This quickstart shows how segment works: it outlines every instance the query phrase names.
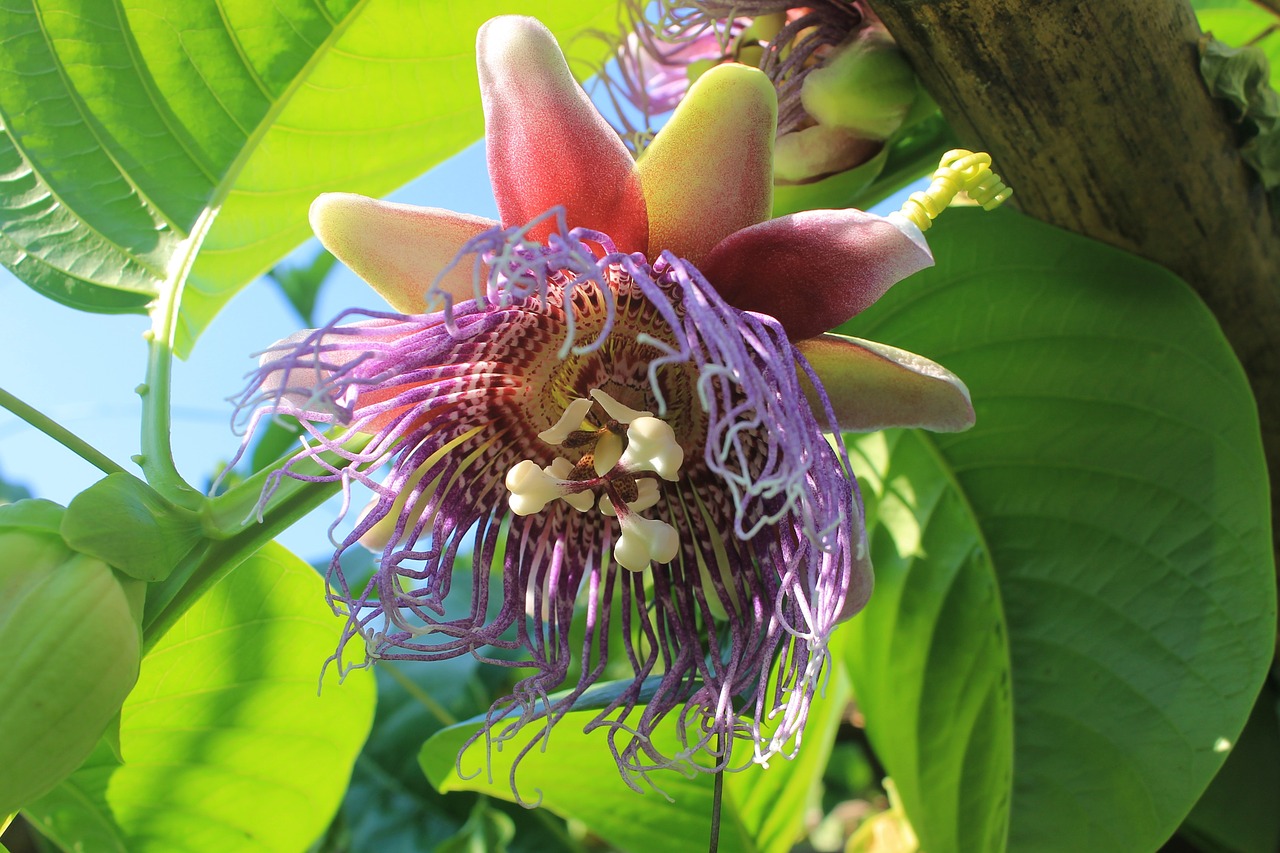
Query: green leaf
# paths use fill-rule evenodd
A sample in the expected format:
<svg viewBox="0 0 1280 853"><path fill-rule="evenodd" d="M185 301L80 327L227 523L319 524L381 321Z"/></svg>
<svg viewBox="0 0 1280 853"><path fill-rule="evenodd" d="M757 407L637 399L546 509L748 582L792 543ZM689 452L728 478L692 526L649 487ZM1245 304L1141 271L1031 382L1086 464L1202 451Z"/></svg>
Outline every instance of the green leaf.
<svg viewBox="0 0 1280 853"><path fill-rule="evenodd" d="M592 707L606 703L611 695L603 685L584 696L577 709L557 723L544 750L535 746L521 761L514 779L522 796L566 818L578 820L621 851L652 851L655 837L661 837L663 853L702 853L707 850L714 779L711 774L697 773L693 779L674 771L658 771L649 776L656 791L636 792L622 781L603 729L585 735L582 728L595 717ZM803 835L804 812L816 793L848 696L848 685L837 667L824 696L814 697L801 751L795 761L775 760L768 769L754 765L725 777L719 850L725 853L787 853ZM514 802L511 756L546 731L534 722L501 749L494 748L486 759L483 737L458 758L463 746L484 724L483 714L439 731L424 744L418 758L429 780L439 791L472 790ZM675 743L673 733L658 731L654 739L669 737ZM468 778L459 777L455 768L459 762Z"/></svg>
<svg viewBox="0 0 1280 853"><path fill-rule="evenodd" d="M377 665L378 705L372 733L355 767L342 809L351 838L351 853L410 853L432 849L461 830L473 805L470 797L456 798L437 793L423 776L416 757L424 738L445 725L438 716L442 708L450 722L463 707L468 715L488 706L484 692L478 692L473 670L480 664L470 657L426 664L386 662Z"/></svg>
<svg viewBox="0 0 1280 853"><path fill-rule="evenodd" d="M320 289L328 277L336 262L335 256L322 248L310 263L294 266L274 266L266 275L278 288L296 312L304 325L308 327L315 327L314 310Z"/></svg>
<svg viewBox="0 0 1280 853"><path fill-rule="evenodd" d="M73 498L62 519L61 535L73 549L96 557L132 577L149 582L164 580L202 537L201 523L193 513L170 504L142 481L127 473L115 473L107 476Z"/></svg>
<svg viewBox="0 0 1280 853"><path fill-rule="evenodd" d="M949 479L928 439L914 432L894 431L857 438L850 449L870 519L871 553L877 579L871 604L836 636L847 640L847 659L875 752L889 772L925 851L1001 851L1007 834L1013 763L1013 711L1005 621L992 562L962 492Z"/></svg>
<svg viewBox="0 0 1280 853"><path fill-rule="evenodd" d="M331 667L318 696L320 667L336 646L340 625L325 602L322 580L308 565L273 543L241 565L200 599L144 658L139 678L122 711L120 739L125 765L107 761L81 769L50 795L27 808L33 823L65 847L81 844L85 850L121 849L134 853L168 853L173 850L268 851L295 853L320 835L335 811L373 716L373 678L358 671L340 685ZM93 839L115 833L120 847L95 846Z"/></svg>
<svg viewBox="0 0 1280 853"><path fill-rule="evenodd" d="M754 766L744 772L727 775L725 783L726 798L735 805L738 820L760 853L789 853L805 835L807 812L819 801L824 771L831 756L837 732L850 698L850 689L842 668L841 656L838 652L832 656L837 671L827 686L825 695L815 698L804 733L802 747L797 756L789 761L775 761L766 769Z"/></svg>
<svg viewBox="0 0 1280 853"><path fill-rule="evenodd" d="M928 235L939 264L900 285L841 331L892 343L937 359L967 381L978 416L974 430L954 435L896 434L860 443L862 459L879 474L866 480L884 527L873 536L880 577L869 608L846 629L857 633L850 661L855 692L867 707L868 728L926 850L999 849L1000 810L1009 802L1009 848L1018 852L1154 850L1173 832L1219 768L1244 723L1272 655L1276 613L1267 483L1255 407L1243 373L1209 312L1186 286L1165 270L1119 251L1007 212L953 211ZM1007 674L1013 701L1012 733L1000 708ZM1010 736L1014 748L1012 798L1003 775ZM998 648L1007 642L1010 664L1002 672Z"/></svg>
<svg viewBox="0 0 1280 853"><path fill-rule="evenodd" d="M125 4L86 0L16 0L0 10L0 130L0 260L36 290L73 307L102 312L142 311L155 295L187 278L181 314L183 353L229 297L310 235L305 212L313 197L330 188L382 196L478 138L482 129L473 48L478 25L496 14L518 12L540 16L567 45L581 29L612 27L616 4L599 0L523 4L502 0L457 0L407 5L399 0L335 0L264 3L254 0L139 0ZM581 39L579 49L604 49Z"/></svg>
<svg viewBox="0 0 1280 853"><path fill-rule="evenodd" d="M13 528L47 532L59 537L61 525L66 509L48 499L26 498L12 503L0 504L0 529Z"/></svg>

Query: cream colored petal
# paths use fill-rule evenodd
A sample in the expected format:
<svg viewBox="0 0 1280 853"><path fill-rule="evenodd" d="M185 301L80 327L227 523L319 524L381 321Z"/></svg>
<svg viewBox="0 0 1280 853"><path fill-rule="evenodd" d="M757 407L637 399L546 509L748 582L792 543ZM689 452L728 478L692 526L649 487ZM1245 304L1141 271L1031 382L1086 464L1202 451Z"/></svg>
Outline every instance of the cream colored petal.
<svg viewBox="0 0 1280 853"><path fill-rule="evenodd" d="M490 219L440 209L393 203L348 193L327 193L315 199L310 210L310 223L321 243L379 293L397 311L413 315L438 308L427 304L426 293L468 240L498 224ZM439 288L457 301L474 298L474 259L466 257L440 280Z"/></svg>
<svg viewBox="0 0 1280 853"><path fill-rule="evenodd" d="M762 222L770 216L772 197L772 157L777 115L776 93L768 77L756 68L727 63L709 70L691 86L689 93L637 163L649 215L649 256L654 257L666 249L696 265L715 245L735 231Z"/></svg>
<svg viewBox="0 0 1280 853"><path fill-rule="evenodd" d="M870 431L892 427L918 427L940 432L962 431L972 426L975 418L968 390L959 378L935 362L905 350L866 340L829 334L796 343L797 347L819 376L842 429L853 431ZM815 401L815 414L821 412ZM815 396L810 385L811 402Z"/></svg>

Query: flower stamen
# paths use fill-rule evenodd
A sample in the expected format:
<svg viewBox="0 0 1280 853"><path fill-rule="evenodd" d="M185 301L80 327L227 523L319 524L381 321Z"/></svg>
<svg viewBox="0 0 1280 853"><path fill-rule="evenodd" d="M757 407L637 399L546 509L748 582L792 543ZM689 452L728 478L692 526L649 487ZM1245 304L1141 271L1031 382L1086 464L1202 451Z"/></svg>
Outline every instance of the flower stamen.
<svg viewBox="0 0 1280 853"><path fill-rule="evenodd" d="M660 520L644 518L636 514L656 505L662 493L657 479L676 481L685 456L670 425L646 412L632 409L597 388L588 397L571 400L557 424L538 434L542 441L565 450L582 451L576 464L562 455L545 468L527 458L510 469L505 482L510 495L507 503L515 514L523 516L540 512L551 502L560 498L584 513L595 504L602 515L619 518L621 532L614 549L615 560L627 570L644 571L653 561L669 563L680 549L676 528ZM601 426L596 426L588 419L595 404L605 411Z"/></svg>

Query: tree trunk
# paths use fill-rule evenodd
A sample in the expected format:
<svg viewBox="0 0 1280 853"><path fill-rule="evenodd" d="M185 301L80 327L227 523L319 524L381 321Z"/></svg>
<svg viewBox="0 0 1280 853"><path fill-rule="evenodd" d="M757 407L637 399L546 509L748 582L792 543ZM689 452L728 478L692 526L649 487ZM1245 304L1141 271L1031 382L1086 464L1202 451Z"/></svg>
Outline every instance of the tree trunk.
<svg viewBox="0 0 1280 853"><path fill-rule="evenodd" d="M1273 514L1280 501L1280 239L1261 184L1238 156L1236 130L1223 105L1211 98L1198 71L1199 27L1187 0L871 0L873 5L966 145L992 153L995 169L1015 191L1013 202L1031 216L1130 251L1161 264L1186 279L1213 311L1247 372L1259 405L1265 449L1272 474Z"/></svg>

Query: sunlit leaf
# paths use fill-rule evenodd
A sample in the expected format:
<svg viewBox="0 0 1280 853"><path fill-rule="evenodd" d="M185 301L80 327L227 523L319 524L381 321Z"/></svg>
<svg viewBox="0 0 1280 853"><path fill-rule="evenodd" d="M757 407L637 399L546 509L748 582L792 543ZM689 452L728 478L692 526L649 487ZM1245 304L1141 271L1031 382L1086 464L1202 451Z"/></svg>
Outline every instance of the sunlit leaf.
<svg viewBox="0 0 1280 853"><path fill-rule="evenodd" d="M72 551L57 533L44 527L61 508L47 501L31 500L0 507L0 768L0 815L6 816L55 787L90 755L137 679L142 640L134 605L140 598L140 584L120 577L103 561Z"/></svg>
<svg viewBox="0 0 1280 853"><path fill-rule="evenodd" d="M473 47L478 25L496 14L518 12L540 16L572 48L571 35L588 27L611 28L615 4L604 0L516 3L505 0L345 0L260 2L256 0L124 0L15 0L0 9L0 209L0 260L38 291L73 307L102 312L142 311L153 296L190 273L183 299L180 351L185 351L229 297L310 235L305 213L312 198L329 189L383 195L478 138L482 129ZM601 54L605 44L582 39L579 49Z"/></svg>
<svg viewBox="0 0 1280 853"><path fill-rule="evenodd" d="M845 638L858 701L879 759L886 767L927 851L1001 851L1007 831L1013 757L1013 716L1006 628L993 566L963 496L941 472L935 450L918 433L895 431L867 436L853 444L853 457L870 519L876 583L871 605L837 635Z"/></svg>
<svg viewBox="0 0 1280 853"><path fill-rule="evenodd" d="M974 430L952 435L900 434L866 439L858 446L882 523L874 538L878 588L865 614L846 627L857 634L850 668L873 742L896 783L923 850L999 850L1008 806L1009 849L1020 852L1154 850L1173 832L1218 770L1244 724L1272 656L1276 614L1267 484L1255 407L1245 377L1211 315L1183 283L1153 264L1010 213L949 212L929 236L939 265L900 285L844 330L934 357L968 382L978 416ZM1001 705L1013 701L1012 729Z"/></svg>
<svg viewBox="0 0 1280 853"><path fill-rule="evenodd" d="M521 762L514 777L522 797L567 818L577 819L620 850L647 853L660 836L663 853L703 853L708 847L714 777L700 772L693 779L674 771L654 772L649 780L661 791L636 792L622 782L603 729L585 735L582 729L596 714L584 709L567 715L554 729L545 751L536 746ZM840 673L834 675L824 695L814 699L801 751L795 760L775 759L767 769L754 765L726 777L719 849L724 853L787 853L803 835L803 818L831 751L836 729L848 700L848 686ZM487 759L483 739L469 747L459 760L466 779L458 776L456 765L460 748L484 724L480 716L441 730L423 745L419 759L428 778L440 791L471 790L513 801L511 756L545 730L533 723L502 749L493 749ZM593 706L589 693L582 706ZM655 738L670 737L670 733L659 732Z"/></svg>
<svg viewBox="0 0 1280 853"><path fill-rule="evenodd" d="M318 324L313 315L320 290L336 263L336 257L322 248L310 262L293 266L276 265L266 274L267 278L274 283L297 313L303 325L310 328Z"/></svg>
<svg viewBox="0 0 1280 853"><path fill-rule="evenodd" d="M118 767L105 749L50 794L26 809L33 823L68 849L169 853L176 850L297 852L321 834L337 807L373 715L373 679L357 672L340 685L331 669L318 696L320 666L335 647L340 623L326 606L321 578L303 562L273 543L249 559L198 601L144 658L139 680L122 711L120 738L125 763Z"/></svg>

